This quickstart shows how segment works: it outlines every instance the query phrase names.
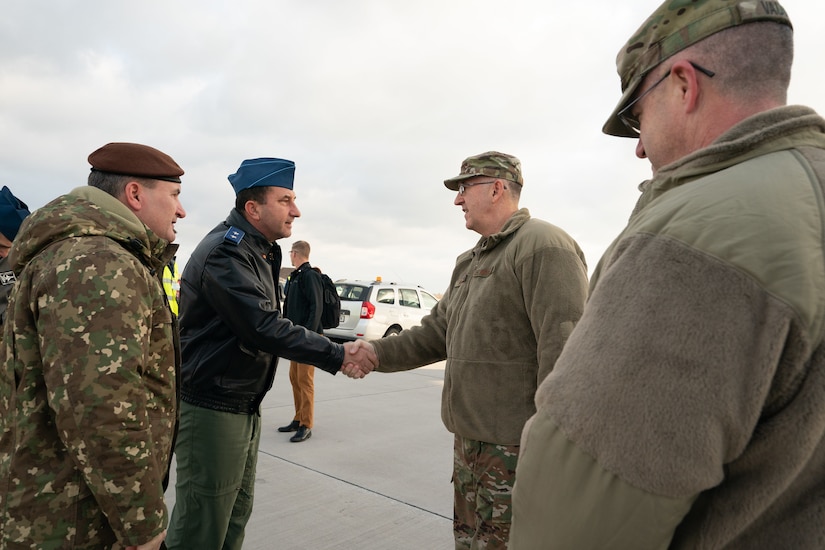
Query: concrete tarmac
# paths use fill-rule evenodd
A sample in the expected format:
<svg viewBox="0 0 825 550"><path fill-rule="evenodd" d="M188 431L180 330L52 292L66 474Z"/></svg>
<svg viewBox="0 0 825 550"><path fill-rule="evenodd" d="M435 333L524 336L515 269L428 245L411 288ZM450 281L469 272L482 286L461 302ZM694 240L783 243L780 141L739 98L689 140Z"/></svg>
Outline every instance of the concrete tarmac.
<svg viewBox="0 0 825 550"><path fill-rule="evenodd" d="M333 376L317 368L315 374L315 426L309 439L299 443L289 442L290 433L279 433L276 428L291 422L294 412L288 361L280 361L274 384L262 405L262 431L258 461L253 514L246 528L245 550L357 549L362 550L429 550L453 548L451 479L453 438L440 420L440 403L444 371L444 362L402 373L372 373L362 380L352 380L341 374ZM166 499L170 512L174 503L174 471Z"/></svg>

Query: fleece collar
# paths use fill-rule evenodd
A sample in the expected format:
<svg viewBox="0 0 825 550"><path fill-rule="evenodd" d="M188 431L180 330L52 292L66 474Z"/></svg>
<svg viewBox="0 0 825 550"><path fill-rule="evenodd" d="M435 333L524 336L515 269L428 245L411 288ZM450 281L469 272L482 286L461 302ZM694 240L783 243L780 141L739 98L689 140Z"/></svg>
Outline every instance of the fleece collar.
<svg viewBox="0 0 825 550"><path fill-rule="evenodd" d="M474 248L474 252L486 251L491 250L509 236L514 233L530 219L530 214L527 208L521 208L514 213L507 221L499 232L487 237L483 237L479 240Z"/></svg>
<svg viewBox="0 0 825 550"><path fill-rule="evenodd" d="M633 212L633 217L657 197L669 190L704 176L769 153L804 146L825 147L825 120L812 109L802 106L785 106L757 114L744 120L719 137L714 143L662 168L653 179L642 182L639 187L642 194Z"/></svg>

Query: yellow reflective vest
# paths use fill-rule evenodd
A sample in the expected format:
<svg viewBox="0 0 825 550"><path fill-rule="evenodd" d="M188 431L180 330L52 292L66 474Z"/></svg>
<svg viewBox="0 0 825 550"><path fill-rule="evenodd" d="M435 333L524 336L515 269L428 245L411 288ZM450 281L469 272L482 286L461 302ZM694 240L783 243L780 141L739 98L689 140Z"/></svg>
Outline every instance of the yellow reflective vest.
<svg viewBox="0 0 825 550"><path fill-rule="evenodd" d="M164 267L163 271L162 282L163 288L167 298L172 313L176 316L178 315L178 301L180 293L180 282L181 276L176 262L172 261Z"/></svg>

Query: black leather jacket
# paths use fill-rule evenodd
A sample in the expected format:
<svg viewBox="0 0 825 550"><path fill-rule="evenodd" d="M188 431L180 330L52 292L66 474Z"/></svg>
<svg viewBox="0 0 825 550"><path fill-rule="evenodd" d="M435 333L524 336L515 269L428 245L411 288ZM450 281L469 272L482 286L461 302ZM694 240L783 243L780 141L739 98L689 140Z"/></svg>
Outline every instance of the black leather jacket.
<svg viewBox="0 0 825 550"><path fill-rule="evenodd" d="M182 400L193 405L221 411L250 414L256 413L267 391L272 387L278 357L314 365L333 374L339 371L344 359L344 347L302 327L296 326L281 316L277 280L281 262L281 251L279 245L270 243L234 208L226 221L218 225L200 242L187 263L182 276L180 304L180 321L182 356L180 385Z"/></svg>

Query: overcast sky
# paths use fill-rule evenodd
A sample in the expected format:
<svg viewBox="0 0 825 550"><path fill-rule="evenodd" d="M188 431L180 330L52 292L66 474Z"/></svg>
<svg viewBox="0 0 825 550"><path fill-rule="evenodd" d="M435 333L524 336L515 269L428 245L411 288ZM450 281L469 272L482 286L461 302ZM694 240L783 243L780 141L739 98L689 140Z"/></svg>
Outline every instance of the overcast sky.
<svg viewBox="0 0 825 550"><path fill-rule="evenodd" d="M569 232L584 249L590 270L625 223L638 194L637 185L651 173L647 162L634 157L635 140L604 136L600 129L621 94L614 56L630 35L660 3L656 0L569 2L530 0L344 0L126 1L5 0L0 25L0 180L33 209L87 181L89 153L112 140L145 143L171 154L185 170L182 201L188 215L177 224L183 262L205 233L228 215L235 197L226 178L246 158L269 156L295 160L297 204L302 211L291 238L279 241L283 249L299 238L312 244L311 261L333 277L407 281L439 293L445 291L456 256L476 243L478 235L465 229L462 213L442 181L457 174L464 157L495 149L521 158L525 182L520 205ZM825 114L825 79L822 63L825 39L825 6L814 0L785 0L783 4L795 24L797 50L789 102L806 104Z"/></svg>

